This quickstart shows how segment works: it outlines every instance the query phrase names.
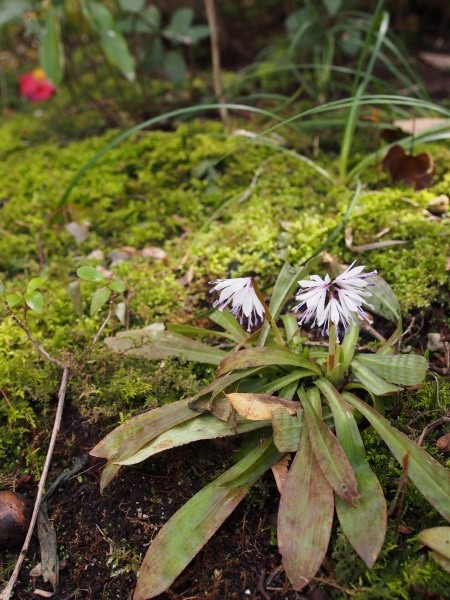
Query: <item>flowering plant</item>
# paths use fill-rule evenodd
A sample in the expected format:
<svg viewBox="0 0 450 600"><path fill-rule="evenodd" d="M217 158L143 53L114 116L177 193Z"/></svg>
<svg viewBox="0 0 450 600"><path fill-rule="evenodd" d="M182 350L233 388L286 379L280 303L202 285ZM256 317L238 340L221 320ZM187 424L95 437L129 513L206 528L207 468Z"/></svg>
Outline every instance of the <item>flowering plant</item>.
<svg viewBox="0 0 450 600"><path fill-rule="evenodd" d="M40 68L37 68L30 72L21 75L19 79L19 87L20 95L26 98L32 102L42 102L48 100L55 93L56 89L52 83L48 80L44 71Z"/></svg>
<svg viewBox="0 0 450 600"><path fill-rule="evenodd" d="M179 400L134 417L107 435L90 454L107 459L101 482L102 490L117 474L121 466L134 464L164 450L198 440L245 434L253 436L253 443L242 459L190 499L159 531L145 555L133 600L152 598L165 591L264 473L272 468L280 494L277 537L285 571L296 591L305 587L321 566L328 548L335 508L342 531L367 566L372 567L385 539L387 515L384 493L367 459L358 425L358 415L366 419L386 443L398 462L408 465L407 475L439 513L450 520L450 476L445 469L382 416L382 396L422 383L428 366L425 357L413 354L394 354L394 344L401 332L400 322L394 334L375 353L356 352L360 320L371 321L363 306L394 321L400 321L399 305L391 289L375 272L363 273L363 267L352 265L334 278L314 275L304 280L305 269L285 265L279 274L268 305L255 280L249 277L214 281L213 293L219 294L209 319L224 331L177 325L162 331L151 327L123 332L106 341L115 352L157 360L171 356L217 365L216 378L194 397ZM329 336L329 347L311 346L298 324L310 321ZM295 312L280 314L300 281ZM227 351L211 342L219 337L229 346Z"/></svg>

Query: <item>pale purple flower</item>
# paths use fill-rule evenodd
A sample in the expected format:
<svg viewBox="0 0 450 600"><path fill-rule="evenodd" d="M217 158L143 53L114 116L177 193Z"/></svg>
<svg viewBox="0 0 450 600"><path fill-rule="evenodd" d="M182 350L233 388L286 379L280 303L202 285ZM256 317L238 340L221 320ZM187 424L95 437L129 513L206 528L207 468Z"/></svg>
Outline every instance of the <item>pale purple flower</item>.
<svg viewBox="0 0 450 600"><path fill-rule="evenodd" d="M219 298L212 305L222 311L226 306L230 306L230 311L239 321L242 324L246 323L247 327L247 331L251 331L252 328L263 321L265 310L254 289L251 277L244 277L211 281L210 284L217 284L209 292L220 292Z"/></svg>
<svg viewBox="0 0 450 600"><path fill-rule="evenodd" d="M329 333L330 324L334 323L338 337L340 323L347 332L350 323L357 323L357 319L372 323L370 317L362 308L363 302L367 307L374 308L363 299L372 293L365 288L374 284L367 281L367 278L374 276L377 272L362 273L364 266L353 267L354 261L347 269L332 281L328 273L323 279L317 275L312 275L309 280L298 281L301 289L295 299L301 301L294 309L294 313L303 309L299 322L299 326L313 319L313 324L323 328L323 333Z"/></svg>

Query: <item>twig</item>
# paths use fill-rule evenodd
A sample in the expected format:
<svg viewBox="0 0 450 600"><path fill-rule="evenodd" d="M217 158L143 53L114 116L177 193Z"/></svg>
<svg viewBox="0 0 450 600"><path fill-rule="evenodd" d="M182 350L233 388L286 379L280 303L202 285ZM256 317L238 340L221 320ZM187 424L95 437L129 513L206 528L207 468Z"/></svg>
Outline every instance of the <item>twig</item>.
<svg viewBox="0 0 450 600"><path fill-rule="evenodd" d="M29 547L44 493L44 489L57 437L60 427L66 392L69 376L69 366L64 366L60 387L58 394L58 401L52 433L48 448L45 462L39 483L33 512L27 534L13 572L6 586L0 595L0 600L9 600L14 586L16 582Z"/></svg>
<svg viewBox="0 0 450 600"><path fill-rule="evenodd" d="M223 104L219 109L220 117L225 127L229 128L230 122L227 108L225 105L225 99L223 89L221 74L220 42L219 39L219 30L217 22L217 15L214 0L204 0L204 2L210 34L211 53L213 73L213 81L214 91L219 103Z"/></svg>
<svg viewBox="0 0 450 600"><path fill-rule="evenodd" d="M444 416L430 423L425 427L417 441L417 446L421 446L426 436L427 435L436 428L440 425L446 423L450 423L450 417Z"/></svg>
<svg viewBox="0 0 450 600"><path fill-rule="evenodd" d="M66 365L57 359L51 356L39 343L32 335L26 323L22 322L10 308L7 302L4 302L6 312L25 333L28 339L39 353L47 360L53 364L65 370Z"/></svg>
<svg viewBox="0 0 450 600"><path fill-rule="evenodd" d="M98 340L108 323L112 316L112 303L110 303L108 313L106 317L93 339L93 344L95 344Z"/></svg>

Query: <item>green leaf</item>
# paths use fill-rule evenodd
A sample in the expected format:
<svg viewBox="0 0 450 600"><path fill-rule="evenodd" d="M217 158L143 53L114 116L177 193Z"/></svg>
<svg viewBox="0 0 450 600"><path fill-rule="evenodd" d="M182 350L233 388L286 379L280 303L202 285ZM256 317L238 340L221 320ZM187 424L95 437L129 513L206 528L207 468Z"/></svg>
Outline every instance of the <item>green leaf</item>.
<svg viewBox="0 0 450 600"><path fill-rule="evenodd" d="M197 400L205 396L212 395L207 399L210 406L210 401L217 397L220 393L228 388L233 384L254 374L261 370L263 367L255 367L257 368L248 369L237 372L227 374L221 377L216 378L213 382L201 390L191 399L190 406L195 410L202 406L204 401L203 400L197 403Z"/></svg>
<svg viewBox="0 0 450 600"><path fill-rule="evenodd" d="M154 360L175 357L185 360L217 365L228 355L223 351L217 348L169 331L159 331L149 328L130 330L118 333L115 337L106 338L105 342L108 347L114 351L125 354Z"/></svg>
<svg viewBox="0 0 450 600"><path fill-rule="evenodd" d="M358 325L352 323L347 334L346 334L344 338L341 346L342 356L342 363L344 371L347 371L349 368L355 352L357 341L358 343L360 329Z"/></svg>
<svg viewBox="0 0 450 600"><path fill-rule="evenodd" d="M168 51L164 56L163 65L166 72L170 80L173 84L177 86L181 85L186 78L187 72L187 67L186 62L183 55L180 51L176 50Z"/></svg>
<svg viewBox="0 0 450 600"><path fill-rule="evenodd" d="M337 494L346 502L352 505L355 500L359 497L355 475L352 467L342 447L337 439L328 427L324 423L311 405L305 393L300 389L300 397L305 413L305 424L308 429L310 442L316 459L324 475Z"/></svg>
<svg viewBox="0 0 450 600"><path fill-rule="evenodd" d="M357 359L358 363L364 365L379 376L391 383L408 386L413 386L422 383L426 375L428 364L427 360L422 356L414 354L400 354L389 356L374 354L357 354L355 358Z"/></svg>
<svg viewBox="0 0 450 600"><path fill-rule="evenodd" d="M142 564L133 600L147 600L164 592L184 569L246 495L254 481L255 472L262 474L272 466L274 457L261 451L261 445L265 450L267 442L263 443L225 473L200 491L172 516L159 532L152 542ZM228 486L223 483L237 481L240 485Z"/></svg>
<svg viewBox="0 0 450 600"><path fill-rule="evenodd" d="M388 421L365 403L352 394L345 392L343 394L345 400L359 411L370 423L387 445L401 466L403 466L406 460L408 476L432 506L446 519L450 521L450 473L425 451L410 440L407 436L390 425Z"/></svg>
<svg viewBox="0 0 450 600"><path fill-rule="evenodd" d="M217 371L218 376L233 370L250 367L277 365L282 366L287 365L305 368L309 370L312 375L316 374L320 375L320 369L317 364L299 355L287 350L269 347L263 347L259 348L251 348L232 353L222 360Z"/></svg>
<svg viewBox="0 0 450 600"><path fill-rule="evenodd" d="M134 81L135 77L135 63L134 59L130 53L127 43L121 33L112 13L106 6L99 2L91 1L87 5L85 1L81 3L83 13L90 27L99 38L99 42L108 60L130 81Z"/></svg>
<svg viewBox="0 0 450 600"><path fill-rule="evenodd" d="M198 413L189 408L190 399L183 399L147 411L130 419L112 431L91 450L90 455L110 460L121 461L133 455L157 436L186 421L198 417Z"/></svg>
<svg viewBox="0 0 450 600"><path fill-rule="evenodd" d="M318 464L311 447L308 431L306 426L303 430L300 447L289 470L287 479L282 488L278 516L278 524L277 533L279 549L282 556L284 569L295 590L300 590L308 584L310 579L315 576L325 557L329 542L332 527L334 508L333 491Z"/></svg>
<svg viewBox="0 0 450 600"><path fill-rule="evenodd" d="M27 292L29 293L34 291L43 285L47 280L41 277L37 277L30 280L27 286Z"/></svg>
<svg viewBox="0 0 450 600"><path fill-rule="evenodd" d="M386 381L377 375L377 374L354 358L351 364L351 370L353 374L363 385L369 392L378 396L393 393L400 390L401 388Z"/></svg>
<svg viewBox="0 0 450 600"><path fill-rule="evenodd" d="M305 377L311 376L311 371L304 369L296 369L287 375L280 378L274 380L258 388L256 392L263 394L273 394L273 392L280 390L289 385L300 380ZM284 397L281 393L279 397Z"/></svg>
<svg viewBox="0 0 450 600"><path fill-rule="evenodd" d="M294 268L289 263L285 263L282 268L277 278L271 297L269 309L275 321L287 300L292 294L298 285L298 281L305 270L305 266ZM270 328L270 324L266 321L264 321L258 342L258 346L263 346L267 338Z"/></svg>
<svg viewBox="0 0 450 600"><path fill-rule="evenodd" d="M29 307L29 308L37 313L42 313L44 304L44 299L41 293L37 291L31 291L33 292L28 292L24 294L24 298L26 303Z"/></svg>
<svg viewBox="0 0 450 600"><path fill-rule="evenodd" d="M188 29L185 43L189 44L194 45L204 39L208 38L210 35L210 28L206 25L193 25Z"/></svg>
<svg viewBox="0 0 450 600"><path fill-rule="evenodd" d="M121 9L128 12L135 13L139 13L145 6L145 0L119 0L119 4Z"/></svg>
<svg viewBox="0 0 450 600"><path fill-rule="evenodd" d="M7 294L6 296L6 300L10 308L12 308L17 305L23 301L23 296L18 294L13 293L11 294Z"/></svg>
<svg viewBox="0 0 450 600"><path fill-rule="evenodd" d="M52 84L58 86L62 81L64 70L64 51L61 39L60 23L52 9L48 12L39 50L41 67Z"/></svg>
<svg viewBox="0 0 450 600"><path fill-rule="evenodd" d="M130 465L138 463L160 452L196 441L200 440L211 439L229 436L233 436L269 426L271 421L249 421L245 419L237 418L235 426L212 415L204 413L195 418L180 424L161 434L155 438L130 457L120 462L121 465Z"/></svg>
<svg viewBox="0 0 450 600"><path fill-rule="evenodd" d="M22 16L27 10L32 10L32 5L30 1L24 0L15 0L12 2L9 0L4 0L0 8L0 27Z"/></svg>
<svg viewBox="0 0 450 600"><path fill-rule="evenodd" d="M118 280L116 281L112 281L112 282L108 284L108 286L111 290L115 292L120 293L124 292L126 289L124 282Z"/></svg>
<svg viewBox="0 0 450 600"><path fill-rule="evenodd" d="M368 301L373 307L373 312L381 316L394 323L401 323L401 309L397 297L390 286L382 277L376 275L370 278L370 282L375 284L370 289L371 295Z"/></svg>
<svg viewBox="0 0 450 600"><path fill-rule="evenodd" d="M111 291L112 290L105 286L100 288L95 291L91 301L90 310L90 315L93 316L97 313L104 304L107 303L111 295Z"/></svg>
<svg viewBox="0 0 450 600"><path fill-rule="evenodd" d="M350 506L338 497L336 499L336 509L343 532L358 554L365 562L370 569L374 565L385 539L387 523L387 511L385 498L380 483L368 464L363 442L354 415L341 395L326 379L322 378L315 382L326 398L331 408L335 425L337 437L345 452L355 473L360 498L355 501L354 506ZM367 523L371 523L369 536L367 533Z"/></svg>
<svg viewBox="0 0 450 600"><path fill-rule="evenodd" d="M333 17L337 14L340 9L342 5L342 0L323 0L327 11L329 15Z"/></svg>
<svg viewBox="0 0 450 600"><path fill-rule="evenodd" d="M191 8L180 8L173 13L169 25L163 30L163 34L166 38L176 42L185 43L189 29L193 21L194 13Z"/></svg>
<svg viewBox="0 0 450 600"><path fill-rule="evenodd" d="M286 410L279 408L274 411L272 417L273 438L275 445L280 452L295 452L298 450L302 428L302 416L300 412L295 416L291 416Z"/></svg>
<svg viewBox="0 0 450 600"><path fill-rule="evenodd" d="M236 319L230 312L226 311L215 310L209 315L209 319L214 323L218 325L223 328L226 332L230 334L235 341L239 343L247 339L248 335L247 334Z"/></svg>
<svg viewBox="0 0 450 600"><path fill-rule="evenodd" d="M83 266L78 268L76 272L78 277L83 280L84 280L96 283L103 283L105 280L104 276L95 268L91 266Z"/></svg>
<svg viewBox="0 0 450 600"><path fill-rule="evenodd" d="M433 528L425 529L418 534L418 538L425 544L448 560L450 560L450 527L435 527Z"/></svg>

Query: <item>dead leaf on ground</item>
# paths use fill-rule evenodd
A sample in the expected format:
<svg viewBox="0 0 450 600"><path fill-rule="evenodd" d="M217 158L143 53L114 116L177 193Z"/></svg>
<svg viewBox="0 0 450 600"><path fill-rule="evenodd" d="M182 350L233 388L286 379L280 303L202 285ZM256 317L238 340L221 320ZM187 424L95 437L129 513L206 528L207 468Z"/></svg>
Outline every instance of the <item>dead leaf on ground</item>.
<svg viewBox="0 0 450 600"><path fill-rule="evenodd" d="M423 61L439 70L446 71L450 71L450 54L433 52L420 52L419 56Z"/></svg>
<svg viewBox="0 0 450 600"><path fill-rule="evenodd" d="M399 145L397 144L390 148L383 160L382 167L390 173L391 179L393 184L401 183L407 186L420 190L430 186L435 170L435 165L430 155L425 152L415 155L409 154Z"/></svg>
<svg viewBox="0 0 450 600"><path fill-rule="evenodd" d="M416 135L431 128L435 127L439 125L447 123L450 128L450 120L442 118L430 118L426 117L424 118L398 119L393 121L393 125L409 135Z"/></svg>
<svg viewBox="0 0 450 600"><path fill-rule="evenodd" d="M360 253L376 249L384 248L396 245L403 245L407 243L406 241L402 240L386 240L380 241L359 245L353 245L353 236L351 228L346 228L345 233L345 244L349 250L356 253Z"/></svg>
<svg viewBox="0 0 450 600"><path fill-rule="evenodd" d="M301 408L300 403L282 398L280 398L266 394L244 393L230 393L227 397L238 414L243 417L249 420L271 420L273 412L280 407L286 409L291 415L295 415Z"/></svg>
<svg viewBox="0 0 450 600"><path fill-rule="evenodd" d="M271 467L278 490L281 494L284 484L288 476L289 466L291 459L291 454L287 453L274 465Z"/></svg>

